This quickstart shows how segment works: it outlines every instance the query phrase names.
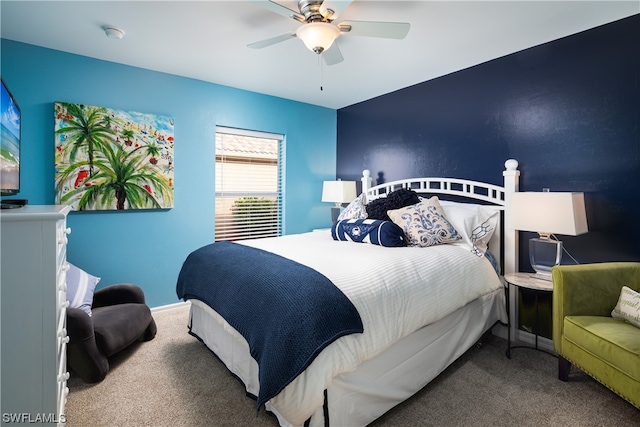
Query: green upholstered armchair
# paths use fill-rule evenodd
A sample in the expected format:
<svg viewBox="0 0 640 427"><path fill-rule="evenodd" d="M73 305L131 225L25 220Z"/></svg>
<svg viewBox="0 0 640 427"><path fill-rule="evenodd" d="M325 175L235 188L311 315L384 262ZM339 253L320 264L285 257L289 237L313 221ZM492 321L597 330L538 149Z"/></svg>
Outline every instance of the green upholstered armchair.
<svg viewBox="0 0 640 427"><path fill-rule="evenodd" d="M553 345L559 356L558 378L567 382L571 363L640 409L640 328L624 321L611 317L611 313L619 298L622 286L626 286L640 292L640 263L624 262L605 263L563 266L556 266L552 270L554 288L553 297Z"/></svg>

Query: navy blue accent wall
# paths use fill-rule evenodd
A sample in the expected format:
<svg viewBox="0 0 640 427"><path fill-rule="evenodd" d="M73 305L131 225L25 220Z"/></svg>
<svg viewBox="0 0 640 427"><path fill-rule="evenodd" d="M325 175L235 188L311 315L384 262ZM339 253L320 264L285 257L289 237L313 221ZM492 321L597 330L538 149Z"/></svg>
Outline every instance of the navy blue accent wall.
<svg viewBox="0 0 640 427"><path fill-rule="evenodd" d="M363 169L370 169L374 179L387 181L418 176L450 176L501 184L504 161L512 157L519 161L521 173L520 191L580 191L585 193L589 233L579 236L559 236L571 254L581 263L591 262L640 260L640 14L628 18L493 60L482 64L338 110L337 147L337 177L359 181ZM521 233L520 270L530 271L526 243L531 233ZM573 263L566 256L563 263Z"/></svg>

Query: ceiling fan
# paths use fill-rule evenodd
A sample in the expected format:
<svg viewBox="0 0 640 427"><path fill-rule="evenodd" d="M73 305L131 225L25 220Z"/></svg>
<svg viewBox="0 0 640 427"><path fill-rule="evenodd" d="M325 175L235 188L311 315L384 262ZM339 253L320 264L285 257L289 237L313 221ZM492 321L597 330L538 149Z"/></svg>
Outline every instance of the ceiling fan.
<svg viewBox="0 0 640 427"><path fill-rule="evenodd" d="M265 1L255 1L255 3L273 12L295 20L303 24L296 31L287 33L249 44L250 48L259 49L294 38L298 38L302 40L308 49L323 57L327 65L334 65L344 60L336 41L342 34L395 39L402 39L408 34L410 23L362 21L344 21L337 24L333 22L352 2L352 0L298 0L298 12L270 0Z"/></svg>

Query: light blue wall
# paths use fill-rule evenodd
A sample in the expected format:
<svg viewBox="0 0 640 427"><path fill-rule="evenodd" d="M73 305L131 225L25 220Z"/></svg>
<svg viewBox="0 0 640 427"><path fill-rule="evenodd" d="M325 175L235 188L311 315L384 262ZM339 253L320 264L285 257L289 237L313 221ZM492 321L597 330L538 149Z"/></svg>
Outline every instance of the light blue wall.
<svg viewBox="0 0 640 427"><path fill-rule="evenodd" d="M68 259L89 272L102 278L101 286L119 282L132 282L142 286L151 307L177 302L175 284L182 263L190 252L214 240L214 146L216 125L285 134L286 166L284 227L286 235L330 225L330 207L320 201L322 181L335 178L336 156L336 111L320 107L181 77L79 56L1 39L1 74L22 109L22 189L17 197L28 199L30 204L52 204L54 200L54 169L53 102L60 101L171 116L175 119L175 207L170 210L113 212L73 212L67 221L72 230L68 247Z"/></svg>

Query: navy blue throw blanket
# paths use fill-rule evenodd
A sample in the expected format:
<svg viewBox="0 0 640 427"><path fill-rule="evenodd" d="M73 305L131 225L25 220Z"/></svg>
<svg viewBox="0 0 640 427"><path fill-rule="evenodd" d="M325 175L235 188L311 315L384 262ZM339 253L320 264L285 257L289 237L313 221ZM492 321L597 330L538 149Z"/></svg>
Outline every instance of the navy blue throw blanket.
<svg viewBox="0 0 640 427"><path fill-rule="evenodd" d="M311 268L267 251L229 242L218 242L201 248L191 253L183 264L177 283L177 296L182 299L196 299L205 302L219 314L247 340L251 354L258 364L260 389L257 399L258 411L263 404L276 395L303 371L326 346L344 335L363 332L363 325L358 312L351 302L328 278Z"/></svg>

